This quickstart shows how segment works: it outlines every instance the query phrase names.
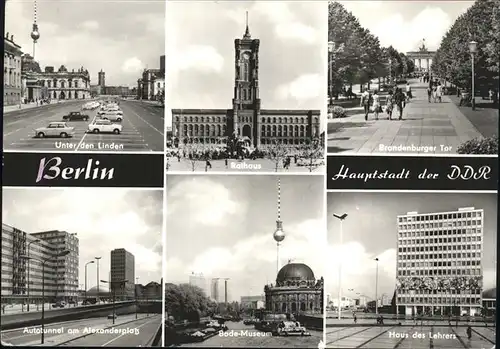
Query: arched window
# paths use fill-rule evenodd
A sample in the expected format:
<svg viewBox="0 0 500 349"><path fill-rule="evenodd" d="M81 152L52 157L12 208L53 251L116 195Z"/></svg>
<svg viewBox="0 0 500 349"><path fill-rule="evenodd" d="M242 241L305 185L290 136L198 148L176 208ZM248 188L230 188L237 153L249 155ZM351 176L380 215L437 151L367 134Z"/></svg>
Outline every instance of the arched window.
<svg viewBox="0 0 500 349"><path fill-rule="evenodd" d="M60 86L61 88L65 88L65 81L63 80L60 81Z"/></svg>
<svg viewBox="0 0 500 349"><path fill-rule="evenodd" d="M245 59L243 62L242 67L242 80L247 81L249 81L249 64L248 60ZM244 91L245 93L246 95L246 91Z"/></svg>
<svg viewBox="0 0 500 349"><path fill-rule="evenodd" d="M261 127L261 136L264 137L265 135L265 127L263 124Z"/></svg>

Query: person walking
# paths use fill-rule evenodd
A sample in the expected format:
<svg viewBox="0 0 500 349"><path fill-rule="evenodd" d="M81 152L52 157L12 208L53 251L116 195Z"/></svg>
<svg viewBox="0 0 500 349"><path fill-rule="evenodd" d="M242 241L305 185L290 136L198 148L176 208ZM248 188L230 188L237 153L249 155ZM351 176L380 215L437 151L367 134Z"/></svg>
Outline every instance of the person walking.
<svg viewBox="0 0 500 349"><path fill-rule="evenodd" d="M379 114L381 108L380 101L380 97L377 92L378 91L374 91L372 99L373 101L373 105L372 103L373 110L375 117L376 120L378 120Z"/></svg>
<svg viewBox="0 0 500 349"><path fill-rule="evenodd" d="M371 96L369 91L367 90L366 90L362 93L361 97L360 106L363 106L364 110L365 117L365 121L369 120L368 119L368 115L370 111L370 104Z"/></svg>
<svg viewBox="0 0 500 349"><path fill-rule="evenodd" d="M400 88L397 88L394 96L395 104L397 107L399 113L399 117L398 120L402 120L404 98L405 98Z"/></svg>
<svg viewBox="0 0 500 349"><path fill-rule="evenodd" d="M388 96L386 102L386 112L388 115L388 120L392 120L392 115L394 103L394 97L393 92L391 89L388 93Z"/></svg>
<svg viewBox="0 0 500 349"><path fill-rule="evenodd" d="M406 87L406 91L407 103L409 103L412 98L412 92L411 87L409 83L410 82L407 82Z"/></svg>
<svg viewBox="0 0 500 349"><path fill-rule="evenodd" d="M432 90L432 86L430 84L427 88L428 102L431 103Z"/></svg>
<svg viewBox="0 0 500 349"><path fill-rule="evenodd" d="M472 335L472 329L470 325L469 325L466 330L467 337L470 342Z"/></svg>
<svg viewBox="0 0 500 349"><path fill-rule="evenodd" d="M440 82L438 82L436 89L436 97L440 104L442 102L442 98L443 92L442 86Z"/></svg>

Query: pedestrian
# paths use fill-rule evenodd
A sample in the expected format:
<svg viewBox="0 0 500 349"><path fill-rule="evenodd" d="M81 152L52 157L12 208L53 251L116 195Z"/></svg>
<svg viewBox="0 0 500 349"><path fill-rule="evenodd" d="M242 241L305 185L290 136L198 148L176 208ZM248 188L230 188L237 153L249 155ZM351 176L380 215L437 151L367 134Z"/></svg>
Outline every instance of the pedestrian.
<svg viewBox="0 0 500 349"><path fill-rule="evenodd" d="M371 96L369 91L367 90L366 90L362 93L361 97L360 106L364 107L365 121L369 120L368 119L368 115L370 111L370 102Z"/></svg>
<svg viewBox="0 0 500 349"><path fill-rule="evenodd" d="M225 159L225 166L227 170L228 167L228 157L226 154Z"/></svg>
<svg viewBox="0 0 500 349"><path fill-rule="evenodd" d="M402 120L404 98L404 96L400 88L397 88L396 92L394 97L395 103L399 112L399 120Z"/></svg>
<svg viewBox="0 0 500 349"><path fill-rule="evenodd" d="M438 82L436 89L436 96L437 100L441 103L442 101L443 90L440 82Z"/></svg>
<svg viewBox="0 0 500 349"><path fill-rule="evenodd" d="M467 337L470 342L472 335L472 329L470 325L469 325L466 330Z"/></svg>
<svg viewBox="0 0 500 349"><path fill-rule="evenodd" d="M386 101L386 112L388 115L388 120L392 120L392 114L394 102L394 97L393 92L394 91L390 90Z"/></svg>
<svg viewBox="0 0 500 349"><path fill-rule="evenodd" d="M427 88L428 102L431 103L432 89L431 85L430 84Z"/></svg>
<svg viewBox="0 0 500 349"><path fill-rule="evenodd" d="M354 323L357 324L357 317L355 313L353 315Z"/></svg>
<svg viewBox="0 0 500 349"><path fill-rule="evenodd" d="M374 91L372 99L373 103L372 105L374 114L375 115L375 119L378 120L379 114L381 107L380 102L380 98L377 92L378 91Z"/></svg>
<svg viewBox="0 0 500 349"><path fill-rule="evenodd" d="M407 102L409 102L412 98L412 92L411 87L409 83L410 82L407 82L406 87Z"/></svg>

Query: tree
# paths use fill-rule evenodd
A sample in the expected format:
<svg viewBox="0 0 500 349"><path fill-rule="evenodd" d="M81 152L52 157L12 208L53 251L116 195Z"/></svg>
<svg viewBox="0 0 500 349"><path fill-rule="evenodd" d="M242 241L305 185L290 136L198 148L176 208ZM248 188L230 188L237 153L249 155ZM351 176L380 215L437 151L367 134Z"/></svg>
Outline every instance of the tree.
<svg viewBox="0 0 500 349"><path fill-rule="evenodd" d="M289 148L282 143L282 141L274 139L266 148L267 151L266 156L269 159L274 162L275 168L275 172L279 172L278 171L280 164L282 164L284 159L289 155Z"/></svg>
<svg viewBox="0 0 500 349"><path fill-rule="evenodd" d="M498 87L499 43L499 21L498 17L500 6L497 0L477 0L465 13L459 16L443 38L433 60L432 69L435 75L445 79L462 88L467 88L471 87L472 73L471 58L469 48L469 41L476 41L478 51L475 55L475 73L477 90L485 94L488 88Z"/></svg>
<svg viewBox="0 0 500 349"><path fill-rule="evenodd" d="M298 147L298 149L300 158L305 160L305 167L308 168L309 172L313 172L316 169L324 164L324 148L320 146L319 141L314 141Z"/></svg>
<svg viewBox="0 0 500 349"><path fill-rule="evenodd" d="M165 306L166 312L177 320L199 321L201 317L209 316L215 312L216 306L205 294L201 288L188 284L183 284L177 285L171 284L167 284L165 288Z"/></svg>
<svg viewBox="0 0 500 349"><path fill-rule="evenodd" d="M184 145L184 149L185 153L191 164L192 171L194 172L198 163L205 160L204 157L205 148L204 148L203 144L199 143L194 143L192 140L190 141Z"/></svg>

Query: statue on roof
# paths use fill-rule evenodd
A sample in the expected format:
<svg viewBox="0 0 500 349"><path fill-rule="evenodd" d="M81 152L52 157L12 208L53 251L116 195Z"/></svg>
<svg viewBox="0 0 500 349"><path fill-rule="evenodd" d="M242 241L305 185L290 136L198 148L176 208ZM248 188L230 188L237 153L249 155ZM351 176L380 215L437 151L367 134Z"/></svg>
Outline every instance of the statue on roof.
<svg viewBox="0 0 500 349"><path fill-rule="evenodd" d="M425 37L423 40L422 38L421 45L419 48L419 51L422 52L426 52L428 51L426 46L425 45Z"/></svg>

